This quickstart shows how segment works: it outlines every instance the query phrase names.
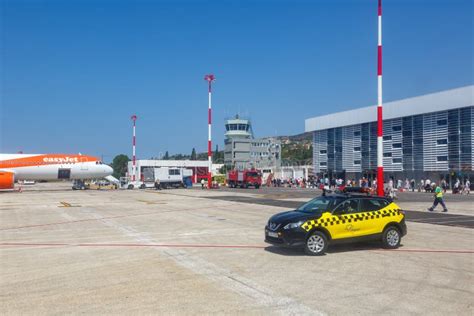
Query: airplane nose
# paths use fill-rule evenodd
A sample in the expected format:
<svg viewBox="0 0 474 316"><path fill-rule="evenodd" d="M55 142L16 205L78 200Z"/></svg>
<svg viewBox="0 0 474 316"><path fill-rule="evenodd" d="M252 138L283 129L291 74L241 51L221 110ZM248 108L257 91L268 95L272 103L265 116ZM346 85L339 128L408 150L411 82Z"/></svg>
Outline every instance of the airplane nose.
<svg viewBox="0 0 474 316"><path fill-rule="evenodd" d="M104 166L104 171L106 175L107 176L112 175L113 171L113 170L114 169L109 166Z"/></svg>

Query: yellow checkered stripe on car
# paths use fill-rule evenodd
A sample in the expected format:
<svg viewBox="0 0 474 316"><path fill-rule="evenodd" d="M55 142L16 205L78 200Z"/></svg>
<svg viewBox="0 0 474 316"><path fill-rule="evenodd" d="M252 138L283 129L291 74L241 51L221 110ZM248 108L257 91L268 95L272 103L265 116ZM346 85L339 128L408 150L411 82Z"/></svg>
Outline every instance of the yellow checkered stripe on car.
<svg viewBox="0 0 474 316"><path fill-rule="evenodd" d="M385 217L393 217L401 214L400 209L386 207L386 208L378 211L366 212L357 213L338 216L333 216L311 220L307 221L301 226L304 230L309 231L317 227L325 227L343 224L370 220L377 219Z"/></svg>

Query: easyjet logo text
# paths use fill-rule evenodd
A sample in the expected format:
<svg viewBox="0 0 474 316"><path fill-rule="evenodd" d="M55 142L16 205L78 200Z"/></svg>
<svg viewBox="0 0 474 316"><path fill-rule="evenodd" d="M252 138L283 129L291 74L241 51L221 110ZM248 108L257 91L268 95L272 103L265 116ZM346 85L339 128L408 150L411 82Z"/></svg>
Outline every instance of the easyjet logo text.
<svg viewBox="0 0 474 316"><path fill-rule="evenodd" d="M43 158L43 161L47 163L74 163L79 162L78 158L76 157L69 157L65 156L67 157L47 157Z"/></svg>

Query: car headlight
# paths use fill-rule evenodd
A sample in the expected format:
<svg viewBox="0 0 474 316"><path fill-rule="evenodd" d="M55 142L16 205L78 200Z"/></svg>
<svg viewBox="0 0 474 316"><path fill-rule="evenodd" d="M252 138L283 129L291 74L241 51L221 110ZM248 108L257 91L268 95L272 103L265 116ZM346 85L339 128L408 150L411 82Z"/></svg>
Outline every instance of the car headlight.
<svg viewBox="0 0 474 316"><path fill-rule="evenodd" d="M285 228L283 229L292 229L300 227L304 222L305 221L301 221L293 223L289 223L283 227Z"/></svg>

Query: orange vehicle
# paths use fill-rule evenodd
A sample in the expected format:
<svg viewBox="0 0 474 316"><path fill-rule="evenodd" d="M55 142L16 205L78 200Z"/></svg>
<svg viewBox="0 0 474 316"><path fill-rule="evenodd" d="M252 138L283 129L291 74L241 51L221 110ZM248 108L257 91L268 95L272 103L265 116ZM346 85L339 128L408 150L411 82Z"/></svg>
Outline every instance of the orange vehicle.
<svg viewBox="0 0 474 316"><path fill-rule="evenodd" d="M260 171L256 169L249 169L245 170L232 170L227 173L227 182L229 187L233 188L237 187L246 188L252 186L257 189L262 185L262 175Z"/></svg>

